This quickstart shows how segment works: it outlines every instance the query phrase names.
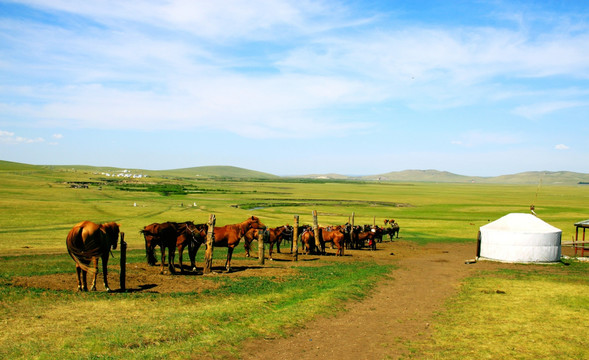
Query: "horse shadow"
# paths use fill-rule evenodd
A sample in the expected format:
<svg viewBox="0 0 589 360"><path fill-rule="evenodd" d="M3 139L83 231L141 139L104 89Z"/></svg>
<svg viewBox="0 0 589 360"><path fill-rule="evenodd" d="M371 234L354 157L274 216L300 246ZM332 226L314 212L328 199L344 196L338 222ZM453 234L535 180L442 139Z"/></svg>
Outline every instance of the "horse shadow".
<svg viewBox="0 0 589 360"><path fill-rule="evenodd" d="M112 292L117 293L132 293L141 292L152 289L158 286L157 284L142 284L144 285L140 285L136 288L132 288L122 289L113 290Z"/></svg>

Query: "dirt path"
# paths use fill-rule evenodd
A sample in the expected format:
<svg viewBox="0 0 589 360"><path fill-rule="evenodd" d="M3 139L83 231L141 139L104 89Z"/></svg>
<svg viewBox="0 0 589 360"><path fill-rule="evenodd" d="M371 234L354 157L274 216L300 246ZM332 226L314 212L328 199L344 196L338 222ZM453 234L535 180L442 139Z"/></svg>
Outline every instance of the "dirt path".
<svg viewBox="0 0 589 360"><path fill-rule="evenodd" d="M391 276L380 284L369 298L349 305L343 313L335 317L317 319L295 334L287 338L251 341L244 346L241 359L278 359L283 360L328 359L349 360L368 359L395 359L410 353L406 342L424 339L431 335L430 322L435 312L441 308L446 300L457 292L461 280L477 269L481 269L481 264L471 265L465 264L465 260L473 258L476 250L475 244L434 244L423 247L403 242L394 242L382 250L395 250L395 255L389 257L400 267L392 272Z"/></svg>

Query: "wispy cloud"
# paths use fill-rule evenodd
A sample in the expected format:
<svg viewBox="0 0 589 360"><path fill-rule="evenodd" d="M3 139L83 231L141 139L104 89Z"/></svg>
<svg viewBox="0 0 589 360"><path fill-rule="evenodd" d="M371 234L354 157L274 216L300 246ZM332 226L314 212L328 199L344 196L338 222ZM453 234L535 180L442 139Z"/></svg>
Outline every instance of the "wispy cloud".
<svg viewBox="0 0 589 360"><path fill-rule="evenodd" d="M20 136L18 136L13 132L6 131L0 130L0 143L5 144L13 145L20 144L27 144L43 142L46 141L42 138L35 138L33 139Z"/></svg>
<svg viewBox="0 0 589 360"><path fill-rule="evenodd" d="M520 116L530 119L536 119L558 111L579 107L584 107L589 106L589 103L576 101L558 101L552 102L539 103L528 105L520 106L514 109L513 113Z"/></svg>
<svg viewBox="0 0 589 360"><path fill-rule="evenodd" d="M570 148L570 147L564 144L559 144L555 146L555 149L558 150L569 150Z"/></svg>
<svg viewBox="0 0 589 360"><path fill-rule="evenodd" d="M18 50L6 54L3 60L5 71L16 73L20 79L34 79L41 84L32 94L23 94L22 84L6 85L0 89L2 95L21 93L17 101L7 101L4 110L36 123L84 128L133 129L192 128L208 127L221 128L248 137L263 133L291 137L303 136L302 132L293 131L292 123L300 123L324 135L335 130L351 133L360 128L371 128L371 122L346 118L339 109L393 102L415 109L444 109L496 101L506 101L525 92L531 79L559 76L577 79L589 78L589 32L587 28L570 26L571 19L557 20L545 27L540 35L531 35L524 23L531 20L518 16L518 27L461 26L455 25L389 24L386 19L367 12L357 15L343 3L328 1L253 0L244 5L241 1L207 2L174 1L147 4L142 2L84 2L27 0L22 3L48 11L65 21L60 25L38 22L6 21L0 25L8 46ZM533 119L563 109L582 105L582 101L572 101L563 97L547 103L520 105L513 113Z"/></svg>

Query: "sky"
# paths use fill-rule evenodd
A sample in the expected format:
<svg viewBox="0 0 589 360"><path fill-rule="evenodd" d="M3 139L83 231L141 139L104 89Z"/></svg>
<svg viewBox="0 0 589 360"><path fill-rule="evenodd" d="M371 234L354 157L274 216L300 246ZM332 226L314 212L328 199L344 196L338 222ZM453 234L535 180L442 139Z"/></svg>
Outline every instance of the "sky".
<svg viewBox="0 0 589 360"><path fill-rule="evenodd" d="M589 4L584 1L434 1L374 0L343 1L271 0L181 0L111 1L44 0L0 1L0 159L39 165L86 165L158 170L214 165L234 166L279 175L325 174L372 175L409 169L433 169L471 176L494 176L529 171L589 171Z"/></svg>

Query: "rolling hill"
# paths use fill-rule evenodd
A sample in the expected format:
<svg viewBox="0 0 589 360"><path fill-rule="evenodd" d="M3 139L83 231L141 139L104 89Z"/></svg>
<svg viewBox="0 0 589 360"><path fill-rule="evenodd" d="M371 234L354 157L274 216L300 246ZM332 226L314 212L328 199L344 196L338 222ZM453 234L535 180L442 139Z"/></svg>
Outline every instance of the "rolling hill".
<svg viewBox="0 0 589 360"><path fill-rule="evenodd" d="M408 170L363 176L350 176L338 174L315 174L283 177L267 173L231 166L205 166L165 170L155 170L127 169L111 167L104 167L81 165L34 165L0 160L0 171L40 171L44 170L73 171L82 171L100 173L104 172L113 173L125 171L144 174L149 176L191 178L195 179L200 178L253 179L271 180L290 179L309 179L343 181L376 181L467 183L512 184L576 185L581 184L589 184L589 174L564 171L553 172L549 171L535 171L491 177L477 177L461 175L445 171L431 170Z"/></svg>

